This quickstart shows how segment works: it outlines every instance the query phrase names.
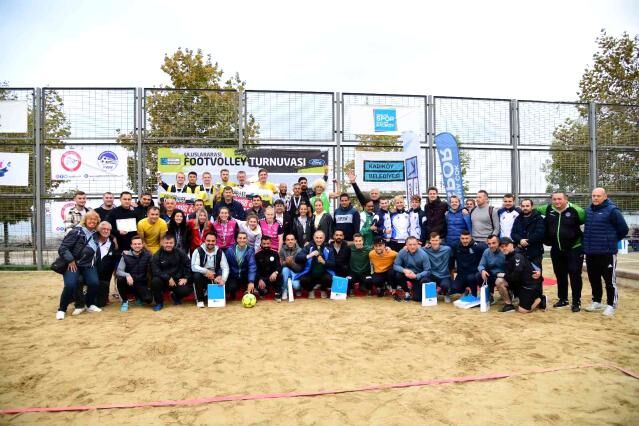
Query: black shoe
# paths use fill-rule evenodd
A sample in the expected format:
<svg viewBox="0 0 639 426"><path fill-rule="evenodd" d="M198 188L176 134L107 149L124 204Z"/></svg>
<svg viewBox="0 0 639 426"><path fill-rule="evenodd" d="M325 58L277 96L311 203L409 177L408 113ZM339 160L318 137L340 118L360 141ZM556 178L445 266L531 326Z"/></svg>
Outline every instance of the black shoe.
<svg viewBox="0 0 639 426"><path fill-rule="evenodd" d="M553 308L559 309L568 307L569 305L568 301L567 300L563 300L559 299L553 306Z"/></svg>
<svg viewBox="0 0 639 426"><path fill-rule="evenodd" d="M515 312L515 308L514 305L510 304L505 304L501 310L500 312L503 313Z"/></svg>
<svg viewBox="0 0 639 426"><path fill-rule="evenodd" d="M581 308L580 309L580 304L573 304L571 307L571 311L574 313L580 312Z"/></svg>
<svg viewBox="0 0 639 426"><path fill-rule="evenodd" d="M539 307L542 311L546 311L547 309L547 297L546 295L542 295L540 299Z"/></svg>
<svg viewBox="0 0 639 426"><path fill-rule="evenodd" d="M393 299L398 302L401 302L402 300L402 299L399 294L395 293L393 296Z"/></svg>
<svg viewBox="0 0 639 426"><path fill-rule="evenodd" d="M178 299L176 294L174 293L176 292L170 292L171 298L173 302L174 305L180 305L182 303L181 300Z"/></svg>

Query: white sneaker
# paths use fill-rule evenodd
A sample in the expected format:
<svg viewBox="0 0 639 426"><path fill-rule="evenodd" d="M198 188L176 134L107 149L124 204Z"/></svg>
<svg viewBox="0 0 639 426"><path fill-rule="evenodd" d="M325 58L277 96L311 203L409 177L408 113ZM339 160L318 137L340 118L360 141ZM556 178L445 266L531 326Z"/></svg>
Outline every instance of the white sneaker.
<svg viewBox="0 0 639 426"><path fill-rule="evenodd" d="M603 315L606 316L612 316L615 314L616 310L613 306L608 305L603 312Z"/></svg>
<svg viewBox="0 0 639 426"><path fill-rule="evenodd" d="M321 293L320 294L322 299L326 299L328 296L327 297L327 292L325 291L321 291Z"/></svg>
<svg viewBox="0 0 639 426"><path fill-rule="evenodd" d="M282 294L281 299L284 300L288 300L288 292L286 291L285 290Z"/></svg>
<svg viewBox="0 0 639 426"><path fill-rule="evenodd" d="M587 312L591 312L603 310L607 307L603 304L598 302L592 302L590 305L585 308L585 309Z"/></svg>
<svg viewBox="0 0 639 426"><path fill-rule="evenodd" d="M87 308L87 312L93 313L97 313L102 311L103 310L95 305L92 305Z"/></svg>
<svg viewBox="0 0 639 426"><path fill-rule="evenodd" d="M198 301L197 304L197 308L203 308L205 307L204 302L200 301Z"/></svg>
<svg viewBox="0 0 639 426"><path fill-rule="evenodd" d="M65 312L63 311L57 311L56 316L56 320L63 320L65 317Z"/></svg>
<svg viewBox="0 0 639 426"><path fill-rule="evenodd" d="M315 299L315 290L311 290L308 295L308 299Z"/></svg>
<svg viewBox="0 0 639 426"><path fill-rule="evenodd" d="M445 295L444 298L445 303L448 303L446 304L452 303L452 300L450 296L449 295Z"/></svg>
<svg viewBox="0 0 639 426"><path fill-rule="evenodd" d="M80 315L81 313L85 312L86 308L82 307L84 308L75 308L71 315L74 316Z"/></svg>

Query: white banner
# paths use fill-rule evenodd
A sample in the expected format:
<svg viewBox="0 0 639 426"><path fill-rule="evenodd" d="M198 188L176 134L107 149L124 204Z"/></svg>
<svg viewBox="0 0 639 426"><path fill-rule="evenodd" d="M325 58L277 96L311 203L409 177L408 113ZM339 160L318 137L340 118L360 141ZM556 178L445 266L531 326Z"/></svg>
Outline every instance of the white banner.
<svg viewBox="0 0 639 426"><path fill-rule="evenodd" d="M84 146L70 147L66 149L55 149L51 150L51 180L62 180L74 183L86 183L86 179L105 178L114 178L126 180L127 176L127 169L128 153L125 147L101 146Z"/></svg>
<svg viewBox="0 0 639 426"><path fill-rule="evenodd" d="M54 201L48 203L48 208L50 215L51 233L55 236L64 236L65 230L64 223L64 219L67 212L76 205L73 201ZM102 204L102 200L87 200L86 206L89 208L97 208Z"/></svg>
<svg viewBox="0 0 639 426"><path fill-rule="evenodd" d="M29 153L10 153L0 152L0 186L20 186L25 187L29 185Z"/></svg>
<svg viewBox="0 0 639 426"><path fill-rule="evenodd" d="M418 137L423 138L423 134L425 127L425 113L423 107L388 106L378 105L349 105L344 112L345 116L344 120L347 125L347 132L351 134L372 135L400 135L405 131L412 131L416 133Z"/></svg>
<svg viewBox="0 0 639 426"><path fill-rule="evenodd" d="M0 101L0 133L28 133L28 104L26 101L8 100Z"/></svg>

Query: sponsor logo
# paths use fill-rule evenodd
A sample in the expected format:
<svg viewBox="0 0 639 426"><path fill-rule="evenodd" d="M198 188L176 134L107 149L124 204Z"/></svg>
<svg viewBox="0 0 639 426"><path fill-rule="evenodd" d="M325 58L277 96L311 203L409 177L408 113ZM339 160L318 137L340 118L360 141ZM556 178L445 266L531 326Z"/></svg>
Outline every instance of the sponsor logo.
<svg viewBox="0 0 639 426"><path fill-rule="evenodd" d="M179 165L182 163L181 162L180 158L170 157L161 157L160 160L160 165L165 166Z"/></svg>
<svg viewBox="0 0 639 426"><path fill-rule="evenodd" d="M323 166L324 164L324 160L322 159L309 159L308 162L309 166Z"/></svg>
<svg viewBox="0 0 639 426"><path fill-rule="evenodd" d="M4 161L0 161L0 177L3 177L8 173L9 169L11 166L12 165L10 161L5 163Z"/></svg>
<svg viewBox="0 0 639 426"><path fill-rule="evenodd" d="M104 151L98 155L97 159L100 166L103 170L108 171L112 171L116 169L118 165L118 156L114 152L110 151Z"/></svg>
<svg viewBox="0 0 639 426"><path fill-rule="evenodd" d="M62 154L61 159L61 165L63 169L69 172L75 172L80 168L82 163L80 154L74 151L67 151Z"/></svg>
<svg viewBox="0 0 639 426"><path fill-rule="evenodd" d="M396 109L374 109L374 118L375 132L388 132L397 131L397 122Z"/></svg>

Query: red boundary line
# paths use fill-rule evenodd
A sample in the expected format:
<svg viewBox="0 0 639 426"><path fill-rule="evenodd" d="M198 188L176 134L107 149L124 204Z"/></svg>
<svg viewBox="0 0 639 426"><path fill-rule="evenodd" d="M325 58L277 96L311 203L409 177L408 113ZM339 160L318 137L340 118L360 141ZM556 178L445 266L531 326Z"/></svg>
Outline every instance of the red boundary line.
<svg viewBox="0 0 639 426"><path fill-rule="evenodd" d="M350 389L290 392L284 393L254 394L218 396L179 400L167 400L133 403L100 404L96 405L50 407L28 407L5 409L0 410L0 414L5 415L41 412L64 412L134 408L178 406L188 406L235 401L244 401L318 396L394 389L480 381L488 381L534 374L541 374L569 370L593 368L602 368L616 370L635 379L639 379L639 374L631 370L614 365L600 364L589 364L591 365L569 366L535 370L519 373L492 373L484 375L476 375L388 384L382 384L358 387Z"/></svg>

